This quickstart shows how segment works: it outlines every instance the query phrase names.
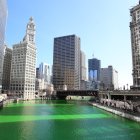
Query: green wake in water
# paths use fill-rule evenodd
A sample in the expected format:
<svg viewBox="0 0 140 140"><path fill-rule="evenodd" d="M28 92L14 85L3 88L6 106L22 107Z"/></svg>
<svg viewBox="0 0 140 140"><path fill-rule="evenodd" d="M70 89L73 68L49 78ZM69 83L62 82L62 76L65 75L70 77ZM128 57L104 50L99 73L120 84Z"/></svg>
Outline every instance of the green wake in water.
<svg viewBox="0 0 140 140"><path fill-rule="evenodd" d="M7 115L9 116L4 115L0 116L0 123L11 122L27 121L31 121L42 120L67 120L82 119L90 119L109 118L109 115L101 114L79 114L75 115L39 115L41 116L35 115L13 115L15 116L11 115Z"/></svg>

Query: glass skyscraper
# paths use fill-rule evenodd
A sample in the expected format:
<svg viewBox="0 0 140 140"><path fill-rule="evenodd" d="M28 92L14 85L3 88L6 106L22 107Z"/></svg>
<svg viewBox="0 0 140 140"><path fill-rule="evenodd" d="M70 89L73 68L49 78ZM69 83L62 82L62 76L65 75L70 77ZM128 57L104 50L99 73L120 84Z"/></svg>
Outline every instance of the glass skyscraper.
<svg viewBox="0 0 140 140"><path fill-rule="evenodd" d="M42 62L39 66L39 79L44 79L44 82L47 82L45 83L50 84L51 80L51 72L50 65Z"/></svg>
<svg viewBox="0 0 140 140"><path fill-rule="evenodd" d="M3 67L4 53L5 46L4 45L5 31L6 24L7 12L7 5L6 0L0 0L0 92L2 88L2 79Z"/></svg>
<svg viewBox="0 0 140 140"><path fill-rule="evenodd" d="M70 36L65 36L56 38L54 39L54 43L53 60L53 81L54 89L57 90L62 90L63 88L63 87L67 86L67 89L70 90L76 90L80 89L80 38L75 35L68 35Z"/></svg>
<svg viewBox="0 0 140 140"><path fill-rule="evenodd" d="M91 58L93 59L88 59L88 68L89 80L92 81L100 81L100 74L101 64L100 60L99 60L95 58Z"/></svg>

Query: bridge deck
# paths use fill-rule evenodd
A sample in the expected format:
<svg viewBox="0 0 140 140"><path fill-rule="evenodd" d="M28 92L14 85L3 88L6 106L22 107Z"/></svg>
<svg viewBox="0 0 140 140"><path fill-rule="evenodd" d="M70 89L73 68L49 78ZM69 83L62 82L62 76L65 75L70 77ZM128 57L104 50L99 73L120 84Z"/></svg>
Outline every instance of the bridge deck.
<svg viewBox="0 0 140 140"><path fill-rule="evenodd" d="M68 96L93 96L97 97L98 95L98 91L96 90L70 90L64 91L65 90L61 91L57 91L56 93L56 96L59 98L66 98Z"/></svg>
<svg viewBox="0 0 140 140"><path fill-rule="evenodd" d="M99 93L100 95L105 94L116 95L120 95L133 96L140 96L140 91L129 91L125 90L127 91L100 91Z"/></svg>

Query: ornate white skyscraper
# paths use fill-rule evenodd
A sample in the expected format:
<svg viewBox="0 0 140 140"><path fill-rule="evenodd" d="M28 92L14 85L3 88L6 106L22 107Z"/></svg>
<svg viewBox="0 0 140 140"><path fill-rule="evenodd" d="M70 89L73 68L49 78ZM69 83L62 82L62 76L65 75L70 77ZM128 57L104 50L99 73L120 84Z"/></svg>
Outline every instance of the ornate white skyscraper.
<svg viewBox="0 0 140 140"><path fill-rule="evenodd" d="M35 25L32 17L31 16L29 23L27 25L26 30L26 34L23 40L25 42L27 42L31 44L35 44Z"/></svg>
<svg viewBox="0 0 140 140"><path fill-rule="evenodd" d="M133 70L132 75L133 73L133 88L135 88L140 89L140 2L139 0L139 4L135 6L131 9L130 10L130 14L132 18L131 22L130 22L131 38L132 55L132 60Z"/></svg>
<svg viewBox="0 0 140 140"><path fill-rule="evenodd" d="M26 30L26 34L23 40L23 41L18 44L13 45L12 61L11 70L11 80L10 82L11 92L16 95L25 99L34 99L35 95L35 80L36 74L35 76L36 66L36 55L35 36L35 25L32 17L31 17L28 24L27 25Z"/></svg>

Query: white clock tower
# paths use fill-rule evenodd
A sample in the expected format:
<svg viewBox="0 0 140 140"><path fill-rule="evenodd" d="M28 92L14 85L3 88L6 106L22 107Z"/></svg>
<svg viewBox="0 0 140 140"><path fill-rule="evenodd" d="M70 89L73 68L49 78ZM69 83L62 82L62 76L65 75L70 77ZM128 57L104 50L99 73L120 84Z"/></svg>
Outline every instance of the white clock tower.
<svg viewBox="0 0 140 140"><path fill-rule="evenodd" d="M23 41L18 44L13 45L12 63L11 68L11 79L10 84L11 92L20 97L26 100L35 98L35 80L36 74L35 76L36 70L36 55L35 36L35 25L32 17L31 17L26 27L26 33L24 38Z"/></svg>
<svg viewBox="0 0 140 140"><path fill-rule="evenodd" d="M26 29L26 34L24 40L31 43L31 44L35 44L35 26L32 16L29 20L29 24L28 22Z"/></svg>

